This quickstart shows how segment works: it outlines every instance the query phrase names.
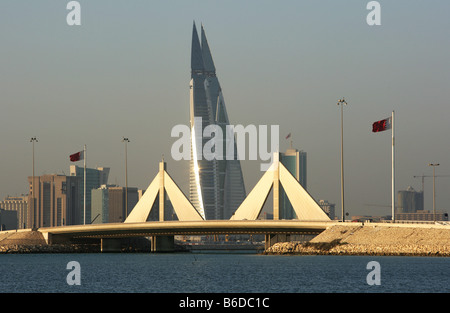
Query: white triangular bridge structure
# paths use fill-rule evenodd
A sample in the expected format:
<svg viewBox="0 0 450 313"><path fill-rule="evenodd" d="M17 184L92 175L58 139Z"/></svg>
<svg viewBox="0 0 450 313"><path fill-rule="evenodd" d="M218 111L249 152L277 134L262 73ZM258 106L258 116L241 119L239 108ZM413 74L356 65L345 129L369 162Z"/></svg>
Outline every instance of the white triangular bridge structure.
<svg viewBox="0 0 450 313"><path fill-rule="evenodd" d="M297 219L301 221L331 221L328 216L312 197L278 159L277 153L272 164L253 189L247 196L231 218L230 220L256 220L261 212L268 197L272 189L273 192L273 220L279 220L279 192L281 184L297 216Z"/></svg>
<svg viewBox="0 0 450 313"><path fill-rule="evenodd" d="M331 221L328 216L311 196L277 158L274 159L272 164L235 212L229 220L257 220L271 191L273 191L273 220L279 220L279 188L281 184L296 214L299 221ZM164 221L165 191L170 200L179 221L202 221L204 220L200 214L191 203L166 171L165 162L160 162L159 172L153 180L142 197L133 209L125 221L125 223L137 223L146 222L156 200L159 194L159 221Z"/></svg>
<svg viewBox="0 0 450 313"><path fill-rule="evenodd" d="M146 222L157 198L159 195L159 221L164 221L164 211L166 199L165 194L166 193L172 203L172 205L177 216L180 221L202 221L203 219L199 212L194 207L181 190L166 171L166 163L160 161L159 171L143 195L124 222L127 223L133 223Z"/></svg>

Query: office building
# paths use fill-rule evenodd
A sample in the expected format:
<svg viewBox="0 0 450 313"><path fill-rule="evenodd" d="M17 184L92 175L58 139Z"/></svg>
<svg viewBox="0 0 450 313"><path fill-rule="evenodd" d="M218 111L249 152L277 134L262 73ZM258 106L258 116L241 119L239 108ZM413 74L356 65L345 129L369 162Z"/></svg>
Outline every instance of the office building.
<svg viewBox="0 0 450 313"><path fill-rule="evenodd" d="M82 219L82 213L79 194L80 178L76 177L54 174L50 175L34 176L34 185L32 176L28 177L29 186L28 207L26 227L29 228L49 227L58 226L79 224ZM33 184L35 189L33 193Z"/></svg>
<svg viewBox="0 0 450 313"><path fill-rule="evenodd" d="M330 203L326 200L319 200L318 203L319 205L322 209L328 216L331 220L334 220L335 218L335 204L331 203Z"/></svg>
<svg viewBox="0 0 450 313"><path fill-rule="evenodd" d="M17 211L17 228L22 229L26 228L27 218L28 195L23 196L9 196L5 197L3 201L0 201L0 209L3 209L7 211Z"/></svg>
<svg viewBox="0 0 450 313"><path fill-rule="evenodd" d="M286 168L299 182L306 191L307 187L307 156L306 152L297 150L292 148L287 149L285 153L279 153L279 160ZM289 200L282 186L280 186L279 213L279 219L296 219L297 217Z"/></svg>
<svg viewBox="0 0 450 313"><path fill-rule="evenodd" d="M396 213L414 213L418 211L424 210L424 200L423 191L417 193L410 185L406 190L398 191L398 197L397 208ZM398 218L398 216L395 217Z"/></svg>
<svg viewBox="0 0 450 313"><path fill-rule="evenodd" d="M82 214L80 219L79 224L84 224L84 220L88 224L92 222L93 217L91 213L91 190L99 188L102 185L107 185L110 168L104 167L90 168L86 168L86 221L84 218L84 168L74 165L70 165L70 176L75 176L80 178L79 182L80 184L78 191L79 191L79 199L81 214Z"/></svg>
<svg viewBox="0 0 450 313"><path fill-rule="evenodd" d="M91 223L94 224L104 223L108 223L108 217L109 219L108 210L109 207L108 202L108 190L106 186L107 185L103 185L99 188L91 190L91 213L92 217Z"/></svg>
<svg viewBox="0 0 450 313"><path fill-rule="evenodd" d="M100 188L94 189L91 190L92 198L92 223L108 223L123 222L139 200L139 189L132 187L128 187L127 202L128 202L128 215L126 211L125 198L126 188L124 187L102 185Z"/></svg>
<svg viewBox="0 0 450 313"><path fill-rule="evenodd" d="M220 84L216 75L216 70L203 26L201 30L201 43L194 23L193 28L191 54L190 108L191 146L190 173L190 200L205 220L220 219L229 219L244 199L246 195L243 177L240 162L237 156L236 144L234 141L234 160L226 160L227 141L218 139L218 145L223 144L223 157L217 157L212 160L207 160L202 152L205 145L212 138L202 137L204 129L210 125L219 125L225 138L226 126L230 124ZM199 121L201 117L201 126Z"/></svg>
<svg viewBox="0 0 450 313"><path fill-rule="evenodd" d="M13 210L8 210L0 209L0 231L10 230L17 229L17 211Z"/></svg>

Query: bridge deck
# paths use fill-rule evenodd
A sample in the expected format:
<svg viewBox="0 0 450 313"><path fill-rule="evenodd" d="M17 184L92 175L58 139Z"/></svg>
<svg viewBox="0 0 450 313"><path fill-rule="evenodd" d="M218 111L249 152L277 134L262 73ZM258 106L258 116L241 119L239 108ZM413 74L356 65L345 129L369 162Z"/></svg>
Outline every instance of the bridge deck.
<svg viewBox="0 0 450 313"><path fill-rule="evenodd" d="M214 234L280 234L319 233L336 223L334 222L322 222L290 220L254 220L250 221L211 220L207 221L175 221L132 223L114 223L66 226L58 227L43 227L38 230L44 234L49 234L53 237L58 236L62 236L68 238L95 238L118 237L144 236L159 235L191 235Z"/></svg>

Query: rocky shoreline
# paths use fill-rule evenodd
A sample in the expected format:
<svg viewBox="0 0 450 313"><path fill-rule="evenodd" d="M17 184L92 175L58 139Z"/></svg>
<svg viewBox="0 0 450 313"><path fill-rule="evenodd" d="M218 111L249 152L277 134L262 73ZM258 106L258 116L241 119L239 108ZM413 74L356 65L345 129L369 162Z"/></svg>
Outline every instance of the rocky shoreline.
<svg viewBox="0 0 450 313"><path fill-rule="evenodd" d="M100 251L99 245L77 245L73 244L67 245L49 245L45 244L31 245L20 245L14 244L12 245L0 245L0 254L19 254L42 253L95 253Z"/></svg>
<svg viewBox="0 0 450 313"><path fill-rule="evenodd" d="M281 242L273 245L264 251L264 254L291 255L359 255L384 256L437 256L450 257L450 228L434 228L402 227L371 225L367 226L359 225L357 226L335 226L331 227L313 239L309 242Z"/></svg>
<svg viewBox="0 0 450 313"><path fill-rule="evenodd" d="M263 254L273 254L284 255L288 254L292 255L296 254L301 255L361 255L384 256L439 256L450 257L450 247L423 245L396 245L388 246L368 245L362 246L337 242L333 243L320 243L316 244L312 243L304 243L286 242L275 244L263 252Z"/></svg>
<svg viewBox="0 0 450 313"><path fill-rule="evenodd" d="M41 253L80 253L99 252L99 245L91 244L64 244L48 245L43 236L39 231L10 231L8 232L2 232L0 236L0 254L18 254Z"/></svg>

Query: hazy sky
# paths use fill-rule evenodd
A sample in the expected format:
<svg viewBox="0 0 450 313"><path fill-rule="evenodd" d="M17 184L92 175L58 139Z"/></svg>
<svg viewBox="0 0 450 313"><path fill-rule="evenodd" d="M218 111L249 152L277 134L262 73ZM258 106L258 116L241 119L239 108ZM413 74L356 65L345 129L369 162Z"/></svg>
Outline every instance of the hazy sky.
<svg viewBox="0 0 450 313"><path fill-rule="evenodd" d="M421 180L414 175L432 175L431 162L440 163L436 175L450 175L450 1L381 1L381 26L369 26L366 21L368 1L288 1L242 0L214 1L199 0L159 1L81 1L81 26L67 26L67 1L17 1L0 1L0 133L0 198L28 193L27 177L32 175L32 137L37 137L39 142L35 144L35 174L69 173L70 164L69 155L82 150L86 143L88 167L103 166L111 168L109 183L125 184L125 161L123 137L128 137L128 185L145 189L157 172L162 155L167 162L168 171L187 195L188 189L188 161L174 161L169 154L175 139L170 136L172 126L189 123L189 91L192 24L204 25L224 95L231 124L280 125L280 146L283 151L290 145L285 136L291 132L294 146L308 153L308 190L314 198L336 203L336 211L340 216L340 108L335 104L344 96L348 103L344 110L344 133L346 210L351 214L390 215L391 183L391 132L371 133L371 124L396 112L396 190L404 190L410 185L421 190ZM437 208L448 211L450 200L450 177L436 178ZM260 161L243 161L242 166L248 192L262 175L259 169ZM425 208L432 210L432 177L425 179ZM366 204L386 205L380 209Z"/></svg>

